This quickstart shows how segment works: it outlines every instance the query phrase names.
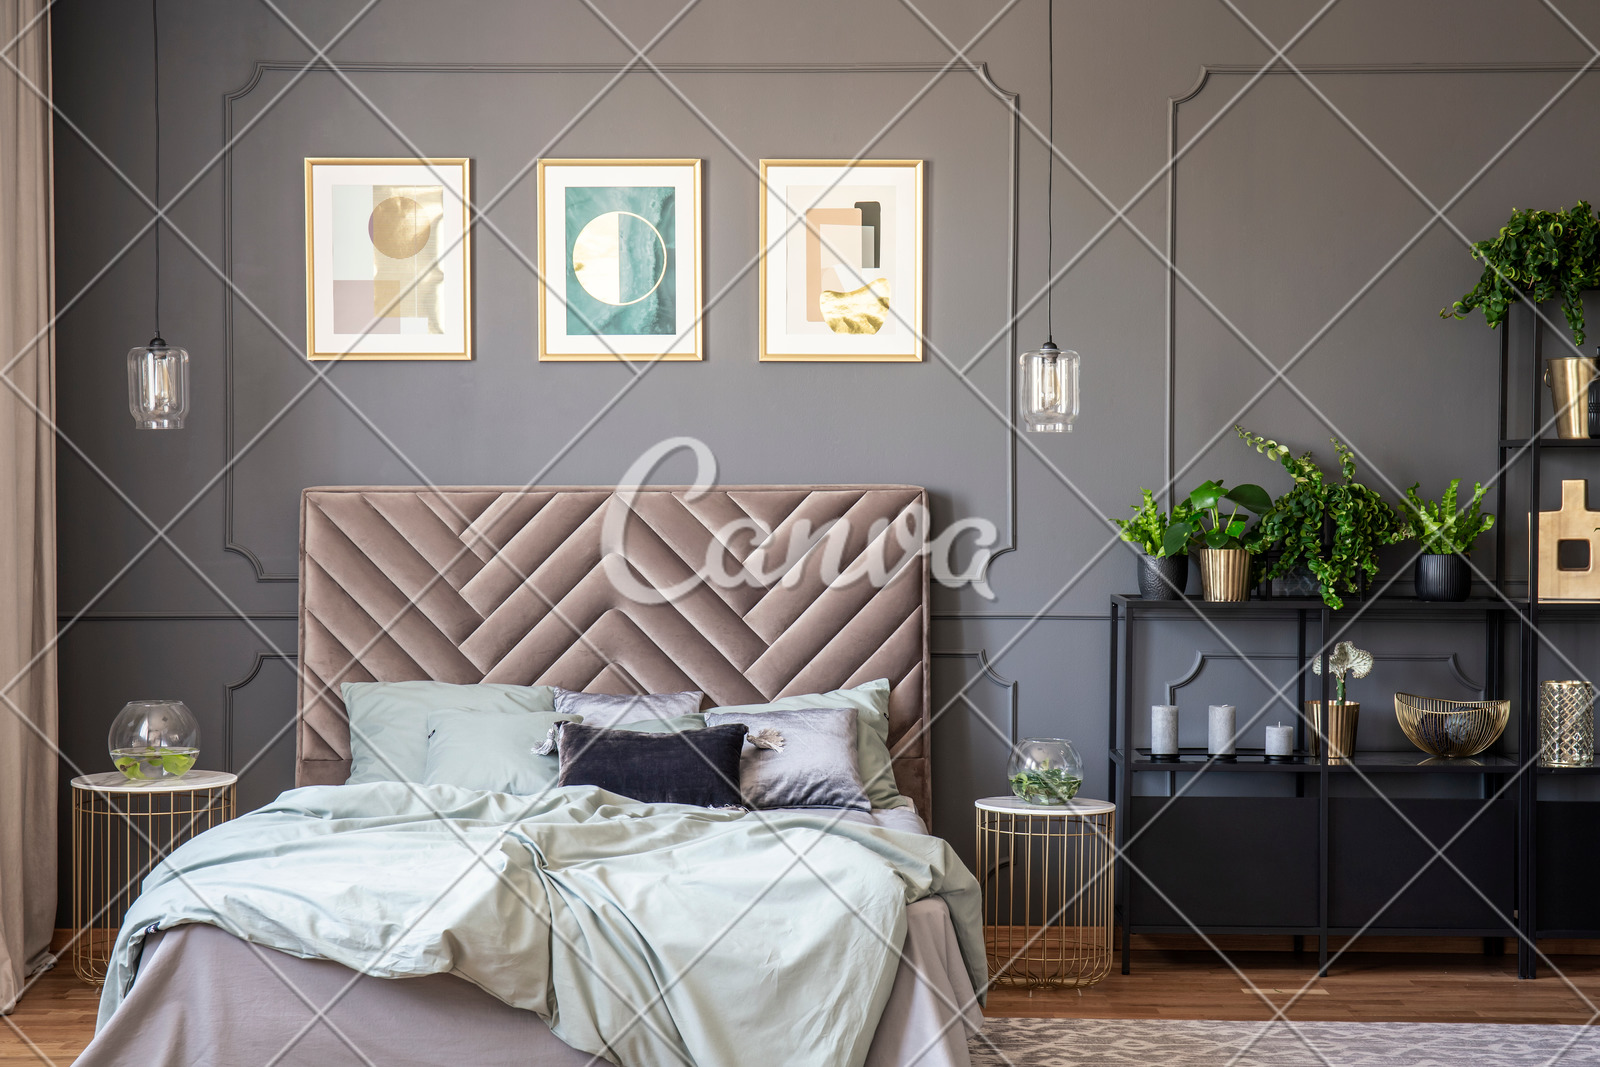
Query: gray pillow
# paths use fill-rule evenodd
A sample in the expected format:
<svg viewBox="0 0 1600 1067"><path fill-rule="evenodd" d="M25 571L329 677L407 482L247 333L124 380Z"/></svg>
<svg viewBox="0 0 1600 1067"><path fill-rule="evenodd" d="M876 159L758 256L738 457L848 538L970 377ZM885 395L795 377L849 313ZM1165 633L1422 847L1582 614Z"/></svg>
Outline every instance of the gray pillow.
<svg viewBox="0 0 1600 1067"><path fill-rule="evenodd" d="M559 771L556 756L534 754L554 723L573 720L550 711L511 715L499 712L452 709L432 712L427 717L428 736L423 784L451 784L468 789L537 796L554 787Z"/></svg>
<svg viewBox="0 0 1600 1067"><path fill-rule="evenodd" d="M853 708L771 710L755 716L731 712L710 712L705 716L707 728L730 723L745 723L753 734L769 730L781 735L781 748L756 747L747 736L740 758L740 789L748 804L756 808L801 807L834 807L869 811L870 805L859 771L857 752L857 711Z"/></svg>
<svg viewBox="0 0 1600 1067"><path fill-rule="evenodd" d="M554 687L554 709L564 714L580 716L586 725L597 728L612 728L637 722L672 719L699 712L705 695L700 690L675 693L623 695L582 693Z"/></svg>
<svg viewBox="0 0 1600 1067"><path fill-rule="evenodd" d="M516 714L555 710L550 687L486 683L464 685L425 680L412 681L343 683L342 694L351 726L352 765L348 785L385 781L420 781L424 778L428 741L427 716L434 711L452 709L491 711Z"/></svg>
<svg viewBox="0 0 1600 1067"><path fill-rule="evenodd" d="M827 693L790 695L764 704L735 706L712 709L716 712L757 716L781 710L852 707L858 711L857 748L858 766L873 809L912 807L912 802L898 793L888 744L891 683L886 679L877 679L850 689L835 690ZM752 732L759 730L763 724L753 719L740 719L750 725Z"/></svg>

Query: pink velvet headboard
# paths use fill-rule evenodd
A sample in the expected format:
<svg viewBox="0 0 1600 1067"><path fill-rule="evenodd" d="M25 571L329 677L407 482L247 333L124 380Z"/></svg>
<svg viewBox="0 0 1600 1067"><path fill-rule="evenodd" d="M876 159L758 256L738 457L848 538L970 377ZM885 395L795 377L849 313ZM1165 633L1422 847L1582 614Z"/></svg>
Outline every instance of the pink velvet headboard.
<svg viewBox="0 0 1600 1067"><path fill-rule="evenodd" d="M697 495L682 487L641 487L629 503L613 488L324 487L302 494L297 784L342 783L350 771L349 729L339 688L344 681L432 679L460 683L552 684L579 690L615 693L703 690L714 705L754 703L790 694L826 691L886 676L892 682L890 743L898 786L925 817L931 812L929 762L928 562L926 493L917 486L723 486ZM621 541L604 536L607 516L623 521ZM827 540L802 551L828 522L839 522ZM645 593L680 588L668 602Z"/></svg>

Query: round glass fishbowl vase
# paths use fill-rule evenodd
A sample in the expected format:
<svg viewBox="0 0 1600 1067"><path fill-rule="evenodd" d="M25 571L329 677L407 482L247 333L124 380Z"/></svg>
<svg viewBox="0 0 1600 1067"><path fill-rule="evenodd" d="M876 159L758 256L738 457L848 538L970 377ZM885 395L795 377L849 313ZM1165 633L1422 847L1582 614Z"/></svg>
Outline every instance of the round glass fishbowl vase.
<svg viewBox="0 0 1600 1067"><path fill-rule="evenodd" d="M139 700L127 703L114 720L108 735L108 747L114 764L128 779L136 781L178 778L187 773L195 764L199 751L200 735L198 722L188 707L180 700Z"/></svg>
<svg viewBox="0 0 1600 1067"><path fill-rule="evenodd" d="M1007 772L1012 793L1026 804L1063 805L1075 797L1082 783L1082 760L1068 740L1051 738L1030 738L1018 742L1013 748Z"/></svg>

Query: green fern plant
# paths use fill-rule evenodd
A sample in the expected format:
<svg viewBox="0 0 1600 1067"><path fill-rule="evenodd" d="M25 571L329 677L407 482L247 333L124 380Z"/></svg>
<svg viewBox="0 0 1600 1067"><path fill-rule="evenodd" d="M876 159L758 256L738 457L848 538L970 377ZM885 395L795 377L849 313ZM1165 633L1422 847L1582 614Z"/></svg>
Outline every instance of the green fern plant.
<svg viewBox="0 0 1600 1067"><path fill-rule="evenodd" d="M1427 553L1468 555L1478 537L1492 528L1495 521L1494 514L1480 514L1481 505L1488 488L1475 482L1473 494L1464 507L1459 502L1460 479L1453 479L1439 501L1424 500L1417 493L1420 482L1406 489L1406 498L1402 505L1416 536Z"/></svg>
<svg viewBox="0 0 1600 1067"><path fill-rule="evenodd" d="M1486 263L1477 285L1454 304L1441 310L1441 318L1465 318L1472 310L1481 310L1490 329L1504 323L1511 305L1525 298L1536 304L1559 297L1576 346L1581 347L1586 337L1582 298L1583 291L1600 285L1600 224L1587 201L1579 201L1569 210L1546 211L1514 209L1509 220L1495 238L1474 243L1471 248L1472 257Z"/></svg>
<svg viewBox="0 0 1600 1067"><path fill-rule="evenodd" d="M1140 545L1148 555L1156 557L1171 556L1183 550L1187 542L1166 543L1167 532L1175 524L1189 525L1193 518L1193 511L1187 498L1176 502L1170 517L1158 508L1153 492L1141 487L1142 502L1132 506L1135 512L1132 518L1124 520L1111 520L1119 529L1124 540Z"/></svg>
<svg viewBox="0 0 1600 1067"><path fill-rule="evenodd" d="M1333 438L1341 481L1332 481L1317 464L1311 450L1297 457L1285 446L1236 426L1237 436L1260 453L1280 463L1293 480L1291 490L1276 499L1253 533L1251 549L1259 554L1280 545L1283 553L1263 572L1266 579L1281 577L1303 564L1320 582L1323 601L1335 610L1343 607L1342 595L1359 591L1363 579L1375 579L1378 572L1377 549L1409 538L1411 529L1404 518L1373 489L1359 482L1352 450Z"/></svg>

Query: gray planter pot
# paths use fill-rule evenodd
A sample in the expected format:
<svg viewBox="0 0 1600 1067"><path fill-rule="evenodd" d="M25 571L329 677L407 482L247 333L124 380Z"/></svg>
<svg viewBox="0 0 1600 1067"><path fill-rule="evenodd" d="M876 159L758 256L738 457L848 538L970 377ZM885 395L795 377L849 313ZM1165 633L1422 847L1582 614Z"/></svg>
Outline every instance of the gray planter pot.
<svg viewBox="0 0 1600 1067"><path fill-rule="evenodd" d="M1182 554L1166 557L1158 557L1145 554L1136 558L1138 583L1141 600L1173 600L1182 599L1188 578L1188 555Z"/></svg>

